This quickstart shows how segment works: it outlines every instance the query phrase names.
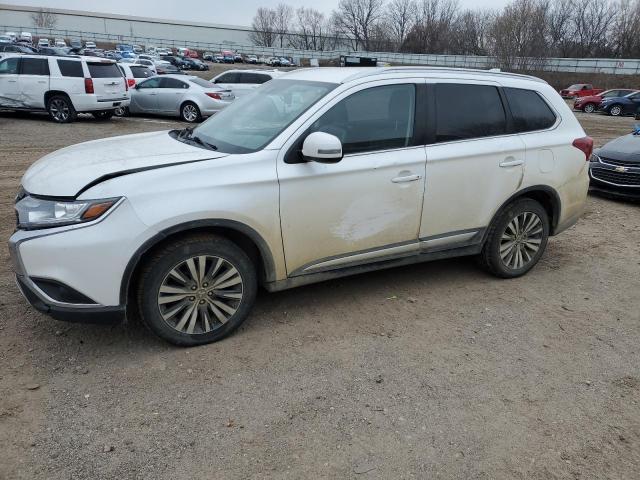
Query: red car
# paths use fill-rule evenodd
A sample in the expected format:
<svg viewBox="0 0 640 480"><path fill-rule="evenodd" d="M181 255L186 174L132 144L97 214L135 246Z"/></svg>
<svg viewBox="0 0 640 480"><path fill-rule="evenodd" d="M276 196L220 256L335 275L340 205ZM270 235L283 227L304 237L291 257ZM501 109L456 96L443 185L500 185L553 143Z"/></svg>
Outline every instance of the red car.
<svg viewBox="0 0 640 480"><path fill-rule="evenodd" d="M612 90L607 90L597 95L585 96L576 98L573 108L577 110L581 110L587 113L591 113L595 111L600 103L604 98L615 97L622 97L637 91L632 89L610 89Z"/></svg>
<svg viewBox="0 0 640 480"><path fill-rule="evenodd" d="M559 91L560 95L564 98L572 98L590 96L597 95L604 91L603 89L596 89L590 84L574 84L567 88Z"/></svg>

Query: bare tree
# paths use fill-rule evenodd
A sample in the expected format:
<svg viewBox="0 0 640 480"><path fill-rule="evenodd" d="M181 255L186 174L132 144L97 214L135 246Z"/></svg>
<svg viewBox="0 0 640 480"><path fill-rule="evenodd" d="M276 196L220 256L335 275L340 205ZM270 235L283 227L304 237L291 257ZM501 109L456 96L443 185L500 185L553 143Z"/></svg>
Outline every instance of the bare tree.
<svg viewBox="0 0 640 480"><path fill-rule="evenodd" d="M373 36L374 28L382 16L383 8L383 0L340 0L337 11L333 15L333 21L339 32L347 36L353 40L355 51L362 47L366 50L370 50L370 41Z"/></svg>
<svg viewBox="0 0 640 480"><path fill-rule="evenodd" d="M415 25L407 37L407 50L423 53L452 53L452 45L451 40L456 19L459 13L457 0L423 0L419 6L418 19Z"/></svg>
<svg viewBox="0 0 640 480"><path fill-rule="evenodd" d="M571 33L572 29L572 18L574 11L574 7L573 0L554 0L550 2L548 13L548 33L550 46L552 50L550 54L561 56L569 55L572 43Z"/></svg>
<svg viewBox="0 0 640 480"><path fill-rule="evenodd" d="M415 23L418 10L415 0L392 0L387 6L386 13L387 23L389 31L396 45L396 50L400 50L408 32L409 32Z"/></svg>
<svg viewBox="0 0 640 480"><path fill-rule="evenodd" d="M277 5L274 11L275 19L275 31L280 41L280 47L282 48L284 45L284 40L289 32L292 19L293 15L293 8L287 4L281 3Z"/></svg>
<svg viewBox="0 0 640 480"><path fill-rule="evenodd" d="M57 16L48 9L40 8L38 11L31 14L31 19L35 27L40 28L46 28L50 29L55 27L57 23Z"/></svg>
<svg viewBox="0 0 640 480"><path fill-rule="evenodd" d="M272 47L274 44L278 36L276 29L277 20L275 11L271 9L259 7L252 21L252 28L253 30L250 35L251 41L258 46Z"/></svg>
<svg viewBox="0 0 640 480"><path fill-rule="evenodd" d="M640 54L640 38L638 34L640 31L640 2L637 0L620 0L616 7L616 15L612 22L614 27L610 33L611 37L610 47L614 56L622 58L637 58Z"/></svg>
<svg viewBox="0 0 640 480"><path fill-rule="evenodd" d="M573 34L575 41L575 48L574 55L581 57L587 57L597 55L604 50L608 40L607 36L610 24L609 19L613 18L614 6L605 0L575 0L573 14Z"/></svg>
<svg viewBox="0 0 640 480"><path fill-rule="evenodd" d="M454 25L451 40L452 53L466 55L488 55L488 43L487 32L491 26L494 16L493 12L486 10L481 10L477 11L471 10L464 10L457 18Z"/></svg>
<svg viewBox="0 0 640 480"><path fill-rule="evenodd" d="M324 14L312 8L299 7L296 12L296 21L295 26L296 30L291 36L290 42L294 48L309 50L324 50L330 37L329 26Z"/></svg>
<svg viewBox="0 0 640 480"><path fill-rule="evenodd" d="M548 55L548 47L545 40L547 25L547 5L544 1L536 0L516 0L508 5L495 18L490 33L492 51L501 67L510 69L527 70L538 70L542 68Z"/></svg>

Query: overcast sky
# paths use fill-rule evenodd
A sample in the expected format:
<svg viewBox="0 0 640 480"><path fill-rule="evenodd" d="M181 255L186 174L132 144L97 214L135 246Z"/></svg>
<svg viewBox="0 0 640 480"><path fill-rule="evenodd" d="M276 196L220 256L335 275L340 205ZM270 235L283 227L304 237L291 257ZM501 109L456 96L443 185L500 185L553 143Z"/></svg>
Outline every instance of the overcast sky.
<svg viewBox="0 0 640 480"><path fill-rule="evenodd" d="M253 15L259 6L273 7L282 0L191 0L184 2L173 0L110 0L105 2L92 0L5 0L6 3L41 7L58 8L159 18L168 19L198 21L208 23L218 23L240 25L250 25ZM303 6L311 6L323 12L328 14L337 6L338 0L317 0L313 2L306 0L283 0L296 8ZM502 8L509 0L485 0L481 2L474 0L458 0L462 8L476 8L480 6L487 8Z"/></svg>

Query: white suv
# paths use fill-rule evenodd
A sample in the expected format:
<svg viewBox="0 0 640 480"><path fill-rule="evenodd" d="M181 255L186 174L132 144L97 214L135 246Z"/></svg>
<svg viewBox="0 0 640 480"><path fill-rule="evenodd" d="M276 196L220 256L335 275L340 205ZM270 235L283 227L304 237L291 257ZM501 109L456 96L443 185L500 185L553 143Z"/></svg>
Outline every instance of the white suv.
<svg viewBox="0 0 640 480"><path fill-rule="evenodd" d="M60 123L72 122L78 113L87 112L100 119L110 118L116 108L129 106L128 86L121 72L114 61L89 57L71 57L31 55L11 55L0 60L0 102L1 108L28 111L47 111L53 120Z"/></svg>
<svg viewBox="0 0 640 480"><path fill-rule="evenodd" d="M588 186L588 161L593 144L565 103L550 85L533 77L481 71L428 68L325 68L300 70L277 78L237 101L196 128L140 134L85 143L49 154L26 171L16 203L18 226L9 243L20 290L36 308L58 318L101 323L137 313L153 332L176 345L197 345L221 339L238 327L251 311L258 286L274 291L367 271L456 256L475 255L489 272L506 279L523 275L538 262L549 239L575 223L584 209Z"/></svg>
<svg viewBox="0 0 640 480"><path fill-rule="evenodd" d="M249 94L256 88L265 83L286 73L275 70L260 69L252 70L235 70L228 70L211 79L212 82L224 89L232 91L236 98Z"/></svg>

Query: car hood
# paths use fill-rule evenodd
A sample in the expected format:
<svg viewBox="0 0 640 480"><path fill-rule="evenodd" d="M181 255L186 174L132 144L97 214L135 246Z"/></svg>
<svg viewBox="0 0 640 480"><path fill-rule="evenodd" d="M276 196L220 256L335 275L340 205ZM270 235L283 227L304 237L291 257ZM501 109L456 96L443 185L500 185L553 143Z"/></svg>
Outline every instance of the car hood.
<svg viewBox="0 0 640 480"><path fill-rule="evenodd" d="M586 103L596 101L601 101L602 97L599 95L589 95L591 96L580 97L576 99L576 103Z"/></svg>
<svg viewBox="0 0 640 480"><path fill-rule="evenodd" d="M227 155L183 143L172 138L168 131L156 132L121 136L87 142L67 147L47 155L36 162L27 170L22 179L22 186L29 193L46 196L65 197L74 197L84 190L104 180L145 170L166 167L174 165L223 157Z"/></svg>
<svg viewBox="0 0 640 480"><path fill-rule="evenodd" d="M596 152L599 156L615 160L637 162L640 164L640 135L629 134L618 138L606 144Z"/></svg>

